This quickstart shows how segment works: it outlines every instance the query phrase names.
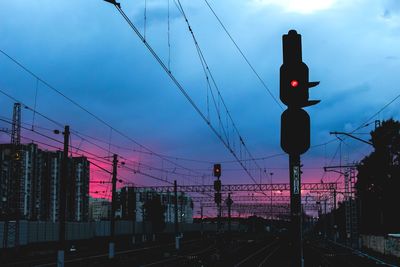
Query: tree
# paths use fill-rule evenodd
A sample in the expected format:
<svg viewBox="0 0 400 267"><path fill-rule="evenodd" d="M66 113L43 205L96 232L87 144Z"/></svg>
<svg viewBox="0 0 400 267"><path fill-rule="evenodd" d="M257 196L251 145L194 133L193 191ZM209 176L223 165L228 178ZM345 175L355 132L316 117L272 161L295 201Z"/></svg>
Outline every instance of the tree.
<svg viewBox="0 0 400 267"><path fill-rule="evenodd" d="M143 205L145 212L144 216L144 220L149 221L152 223L152 228L154 233L159 233L163 231L165 227L165 210L166 210L165 206L161 203L161 199L160 195L156 194L151 197L153 198L147 200Z"/></svg>
<svg viewBox="0 0 400 267"><path fill-rule="evenodd" d="M400 218L397 213L400 199L400 122L391 119L382 122L382 125L371 132L371 141L375 150L363 159L357 167L358 173L356 187L356 192L360 207L360 220L361 232L366 233L379 233L400 232Z"/></svg>

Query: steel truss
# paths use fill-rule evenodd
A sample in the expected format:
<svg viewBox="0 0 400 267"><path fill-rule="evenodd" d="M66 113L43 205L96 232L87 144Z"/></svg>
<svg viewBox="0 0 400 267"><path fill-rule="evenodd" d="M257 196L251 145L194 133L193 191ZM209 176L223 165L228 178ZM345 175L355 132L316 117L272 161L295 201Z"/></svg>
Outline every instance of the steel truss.
<svg viewBox="0 0 400 267"><path fill-rule="evenodd" d="M270 200L277 202L289 202L290 200L290 196L275 195L273 196L256 196L238 195L236 196L234 195L231 197L234 202L263 202L272 201ZM206 196L194 196L190 198L195 202L206 202L215 201L211 198ZM301 201L306 203L309 201L316 201L317 197L313 196L303 196Z"/></svg>
<svg viewBox="0 0 400 267"><path fill-rule="evenodd" d="M249 209L257 211L263 211L268 212L272 209L274 211L279 210L290 211L290 204L288 203L275 203L271 205L267 203L261 205L260 203L233 203L232 205L232 209ZM308 203L310 204L304 204L302 205L304 209L311 210L318 210L320 206L318 204L312 203ZM205 203L200 206L205 207L211 207L215 208L217 204L213 203Z"/></svg>
<svg viewBox="0 0 400 267"><path fill-rule="evenodd" d="M265 191L290 191L290 184L282 183L280 184L230 184L222 185L221 191L226 192L243 191L241 192L248 191L256 192ZM214 185L177 185L177 190L181 192L206 193L214 193ZM337 183L301 183L301 190L324 191L332 191L337 189ZM150 186L148 187L136 187L133 189L137 192L149 192L164 193L173 192L174 188L173 186Z"/></svg>

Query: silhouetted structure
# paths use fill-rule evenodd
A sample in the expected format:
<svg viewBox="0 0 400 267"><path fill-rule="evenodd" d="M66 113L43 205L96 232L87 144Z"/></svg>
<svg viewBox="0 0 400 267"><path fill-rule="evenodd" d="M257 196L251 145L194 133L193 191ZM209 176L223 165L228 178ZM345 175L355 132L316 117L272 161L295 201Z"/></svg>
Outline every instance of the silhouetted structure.
<svg viewBox="0 0 400 267"><path fill-rule="evenodd" d="M173 192L159 193L154 192L150 187L148 190L142 190L143 188L128 186L118 190L118 206L116 216L122 219L127 220L135 219L135 221L139 222L143 221L142 207L145 202L159 195L162 205L165 205L165 222L175 222L174 216L175 208L175 198ZM193 221L193 203L191 197L179 191L177 201L179 222L192 223Z"/></svg>
<svg viewBox="0 0 400 267"><path fill-rule="evenodd" d="M400 187L400 122L391 120L383 121L381 125L371 132L371 140L374 150L371 154L365 157L357 167L358 173L356 187L356 192L360 207L360 223L362 233L371 233L380 234L391 233L400 231L400 218L397 212L400 199L400 195L398 191Z"/></svg>
<svg viewBox="0 0 400 267"><path fill-rule="evenodd" d="M12 144L0 144L0 191L1 201L0 205L1 213L0 215L4 220L11 211L13 206L12 199L16 194L20 196L19 208L21 219L47 221L58 221L60 172L62 155L62 151L44 151L38 148L37 144L20 144L21 170L18 175L14 173L12 166L11 159L12 152L14 148ZM84 157L73 157L69 159L68 167L69 179L67 185L67 221L88 221L89 217L89 161ZM11 181L20 182L19 192L15 192L14 187L10 187Z"/></svg>
<svg viewBox="0 0 400 267"><path fill-rule="evenodd" d="M91 198L90 196L89 201L89 220L92 221L96 221L107 220L110 218L111 212L111 203L109 200L101 198Z"/></svg>

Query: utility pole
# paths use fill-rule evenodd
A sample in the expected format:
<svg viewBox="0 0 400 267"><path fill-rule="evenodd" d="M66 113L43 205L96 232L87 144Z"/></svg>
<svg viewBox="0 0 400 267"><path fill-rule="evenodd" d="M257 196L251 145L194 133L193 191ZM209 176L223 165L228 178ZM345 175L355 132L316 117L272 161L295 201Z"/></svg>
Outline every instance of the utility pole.
<svg viewBox="0 0 400 267"><path fill-rule="evenodd" d="M201 223L201 233L203 236L203 207L202 202L200 208Z"/></svg>
<svg viewBox="0 0 400 267"><path fill-rule="evenodd" d="M113 259L115 255L115 216L117 200L116 191L117 173L118 155L114 153L113 157L113 161L112 182L112 199L111 208L110 229L110 233L109 252L109 259Z"/></svg>
<svg viewBox="0 0 400 267"><path fill-rule="evenodd" d="M184 192L181 192L180 197L180 220L181 224L185 223L185 219L184 218L185 214L184 207Z"/></svg>
<svg viewBox="0 0 400 267"><path fill-rule="evenodd" d="M175 246L176 250L178 250L180 249L179 236L179 232L178 215L178 201L177 186L177 182L178 181L174 180L174 206L175 210L174 215L174 219L175 237Z"/></svg>
<svg viewBox="0 0 400 267"><path fill-rule="evenodd" d="M336 210L337 206L337 199L336 201L337 197L337 192L335 188L333 192L334 204L334 210Z"/></svg>
<svg viewBox="0 0 400 267"><path fill-rule="evenodd" d="M270 198L270 231L272 234L272 229L273 213L272 201L273 195L273 191L271 187ZM273 172L270 172L271 180L271 185L272 187L273 177Z"/></svg>
<svg viewBox="0 0 400 267"><path fill-rule="evenodd" d="M291 235L292 251L292 267L300 267L304 266L303 258L301 197L301 168L300 155L306 152L310 146L310 118L307 112L303 108L319 103L319 100L309 100L309 88L316 86L320 82L309 82L309 71L308 67L302 60L302 56L301 35L294 30L290 30L288 33L282 36L283 48L283 63L280 68L280 99L288 108L281 114L281 147L289 156L290 188Z"/></svg>
<svg viewBox="0 0 400 267"><path fill-rule="evenodd" d="M229 192L227 201L228 213L228 226L229 238L231 235L231 207L233 203L232 199L231 198L231 192L230 194Z"/></svg>
<svg viewBox="0 0 400 267"><path fill-rule="evenodd" d="M324 166L324 171L330 171L338 173L343 175L345 188L344 194L345 202L345 211L346 233L346 239L345 243L349 246L353 246L353 244L358 245L358 226L357 224L358 220L357 209L355 199L354 185L355 179L354 168L355 170L356 165L352 164L350 165L328 166ZM334 198L336 199L336 189L334 192ZM344 168L345 170L344 172L340 171ZM335 202L335 210L336 208L336 201ZM335 170L339 168L340 170Z"/></svg>
<svg viewBox="0 0 400 267"><path fill-rule="evenodd" d="M325 196L324 203L324 236L325 240L327 237L327 222L328 224L327 217L327 200Z"/></svg>
<svg viewBox="0 0 400 267"><path fill-rule="evenodd" d="M214 188L215 192L214 196L214 200L217 205L217 232L218 234L221 230L221 202L222 198L221 193L221 187L222 187L220 178L221 174L221 164L214 164L213 171L215 177L217 177L217 180L214 181Z"/></svg>
<svg viewBox="0 0 400 267"><path fill-rule="evenodd" d="M142 208L142 242L145 242L147 240L146 233L146 229L145 214L145 207L143 203ZM147 198L147 192L146 194L146 200Z"/></svg>
<svg viewBox="0 0 400 267"><path fill-rule="evenodd" d="M63 132L64 138L64 146L62 162L61 168L60 185L59 192L60 192L59 215L59 245L57 257L57 267L64 267L64 253L66 246L65 238L66 228L66 195L68 179L68 164L69 142L70 131L68 125L66 125ZM55 133L59 133L57 130Z"/></svg>
<svg viewBox="0 0 400 267"><path fill-rule="evenodd" d="M337 199L337 194L336 189L334 189L333 194L333 211L331 212L332 216L333 233L333 238L335 243L336 241L336 234L337 236L336 230L337 232L336 220L335 215L337 207L336 205Z"/></svg>
<svg viewBox="0 0 400 267"><path fill-rule="evenodd" d="M132 205L133 203L132 226L132 244L135 244L136 242L136 208L137 210L136 203L136 192L135 187L132 187L132 192L133 200L131 200Z"/></svg>

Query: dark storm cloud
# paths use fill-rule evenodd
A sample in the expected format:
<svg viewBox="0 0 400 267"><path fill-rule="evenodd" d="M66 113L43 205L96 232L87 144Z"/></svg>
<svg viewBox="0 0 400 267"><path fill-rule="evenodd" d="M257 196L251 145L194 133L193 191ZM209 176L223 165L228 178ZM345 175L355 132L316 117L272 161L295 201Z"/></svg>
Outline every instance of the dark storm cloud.
<svg viewBox="0 0 400 267"><path fill-rule="evenodd" d="M161 153L210 160L233 159L174 85L112 6L99 0L83 1L20 1L0 2L0 48L14 56L63 92L124 132ZM309 65L311 80L320 80L321 85L310 90L310 99L322 99L321 104L307 109L312 117L312 144L319 144L331 139L329 130L353 130L378 110L398 93L400 57L399 17L400 5L398 1L325 1L303 1L303 8L299 8L296 1L259 0L255 1L216 1L211 3L231 33L275 96L279 95L279 68L282 63L281 36L290 29L295 28L303 35L303 60ZM181 1L192 27L234 120L254 156L264 156L280 152L279 135L281 110L258 81L220 27L203 2ZM166 1L148 1L146 38L166 63L170 52L171 71L185 87L196 103L206 112L206 85L199 59L186 25L172 1L170 17L170 36L171 50L168 52L167 5ZM108 129L69 103L41 85L38 94L38 109L64 123L72 123L75 128L92 133L106 139L110 134ZM0 87L33 106L35 80L25 74L0 55ZM123 8L142 33L144 32L144 2L120 1ZM322 149L310 150L308 164L321 165L323 154L332 155L336 148L336 144L327 147L326 154ZM1 96L2 112L9 115L12 103ZM399 115L397 109L391 106L377 119ZM260 163L270 168L285 161L277 159ZM126 143L114 135L114 142ZM359 154L354 154L353 160L359 160ZM243 173L234 178L240 180Z"/></svg>

